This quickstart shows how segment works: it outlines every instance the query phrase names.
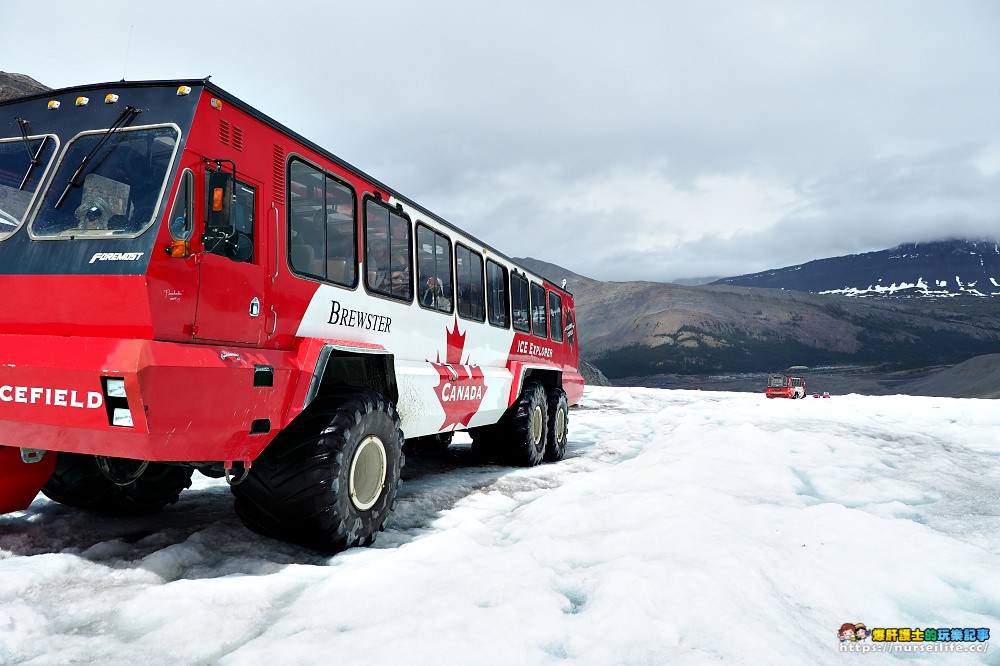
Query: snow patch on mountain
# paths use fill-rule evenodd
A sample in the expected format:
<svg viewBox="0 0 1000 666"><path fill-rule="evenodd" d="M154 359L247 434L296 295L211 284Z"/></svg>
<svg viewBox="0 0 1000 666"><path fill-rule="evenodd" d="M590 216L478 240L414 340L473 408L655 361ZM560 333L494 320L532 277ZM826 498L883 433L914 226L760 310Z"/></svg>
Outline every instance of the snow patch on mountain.
<svg viewBox="0 0 1000 666"><path fill-rule="evenodd" d="M887 250L817 260L803 264L720 280L716 284L779 289L826 294L840 294L857 297L910 297L933 298L970 297L986 298L1000 295L1000 245L993 241L950 240L916 244L906 244Z"/></svg>

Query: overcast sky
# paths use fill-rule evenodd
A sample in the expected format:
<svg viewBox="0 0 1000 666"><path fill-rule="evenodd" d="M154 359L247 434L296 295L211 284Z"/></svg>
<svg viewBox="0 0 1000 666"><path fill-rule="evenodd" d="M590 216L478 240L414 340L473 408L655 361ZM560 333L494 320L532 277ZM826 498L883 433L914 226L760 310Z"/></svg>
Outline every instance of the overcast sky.
<svg viewBox="0 0 1000 666"><path fill-rule="evenodd" d="M0 21L4 26L0 70L25 74L52 88L106 81L211 77L213 82L510 256L533 256L594 278L612 280L727 276L941 237L1000 238L1000 1L851 0L810 2L799 0L618 0L614 2L519 0L502 2L370 0L361 3L242 0L238 3L36 0L0 3Z"/></svg>

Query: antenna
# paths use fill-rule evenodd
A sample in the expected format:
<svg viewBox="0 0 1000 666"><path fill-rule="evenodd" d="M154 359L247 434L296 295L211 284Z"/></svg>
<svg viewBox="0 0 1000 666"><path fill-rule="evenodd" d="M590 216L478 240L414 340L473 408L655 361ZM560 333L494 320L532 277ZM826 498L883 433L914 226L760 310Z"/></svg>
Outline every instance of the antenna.
<svg viewBox="0 0 1000 666"><path fill-rule="evenodd" d="M127 64L130 48L134 26L134 24L129 26L130 28L124 57L122 77L121 81L124 82L126 79L126 72Z"/></svg>

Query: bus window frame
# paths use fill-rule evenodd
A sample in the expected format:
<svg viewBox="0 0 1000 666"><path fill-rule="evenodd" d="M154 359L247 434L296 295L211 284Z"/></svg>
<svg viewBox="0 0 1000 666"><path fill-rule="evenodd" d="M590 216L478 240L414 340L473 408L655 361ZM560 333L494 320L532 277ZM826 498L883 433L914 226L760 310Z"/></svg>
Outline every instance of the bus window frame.
<svg viewBox="0 0 1000 666"><path fill-rule="evenodd" d="M549 336L552 341L562 343L564 340L564 321L561 295L552 290L548 290L548 301L547 314L549 321ZM557 301L558 311L553 309L553 298ZM557 311L559 320L557 327L554 318ZM555 336L558 330L558 337Z"/></svg>
<svg viewBox="0 0 1000 666"><path fill-rule="evenodd" d="M513 330L520 333L530 334L532 330L531 323L530 288L530 282L526 275L515 272L511 272L510 281L511 321ZM523 285L523 290L525 297L525 310L527 313L526 325L522 327L518 325L518 321L514 316L514 282L516 278L519 285Z"/></svg>
<svg viewBox="0 0 1000 666"><path fill-rule="evenodd" d="M298 154L292 154L287 158L286 177L286 263L290 272L297 277L316 281L351 291L356 290L360 282L358 248L359 229L358 202L357 190L349 181ZM318 275L295 266L292 259L293 233L297 216L294 212L293 200L294 192L293 182L298 183L293 177L293 168L296 163L313 171L315 176L323 176L322 202L325 210L329 180L345 189L351 196L352 256L347 258L346 264L353 267L353 279L350 283L333 280L329 274L329 211L325 211L323 240L323 263L327 275Z"/></svg>
<svg viewBox="0 0 1000 666"><path fill-rule="evenodd" d="M487 258L485 270L486 274L486 292L487 320L491 326L504 329L510 329L512 320L511 305L510 273L507 267L490 258ZM493 305L494 299L491 298L490 265L498 267L502 277L504 313L502 323L495 321L493 316L494 312Z"/></svg>
<svg viewBox="0 0 1000 666"><path fill-rule="evenodd" d="M547 291L544 285L538 282L530 281L529 286L529 317L532 335L541 339L549 339L548 330L548 306ZM537 290L541 290L541 304L543 315L540 319L544 329L540 335L536 328L535 323L536 319L535 314L536 306L534 294Z"/></svg>
<svg viewBox="0 0 1000 666"><path fill-rule="evenodd" d="M62 142L57 134L45 133L28 135L27 141L43 140L42 148L46 148L51 141L53 148L52 152L44 167L37 176L33 174L24 184L26 185L37 180L37 184L30 197L20 220L11 230L0 232L0 242L8 239L23 228L27 227L30 235L31 231L31 223L47 190L49 177L53 175L61 160ZM26 137L19 136L0 138L0 143L12 143L17 144L13 151L20 153ZM7 216L12 217L8 212Z"/></svg>
<svg viewBox="0 0 1000 666"><path fill-rule="evenodd" d="M170 208L167 225L172 240L179 241L190 241L194 234L196 221L195 216L195 201L197 197L195 175L191 168L184 168L178 176L176 192ZM173 223L178 219L183 219L184 223L183 228L179 228ZM183 212L183 217L178 217L179 212Z"/></svg>
<svg viewBox="0 0 1000 666"><path fill-rule="evenodd" d="M419 240L419 236L422 229L426 230L434 236L434 251L432 255L436 270L438 257L436 250L437 246L436 241L442 238L447 244L447 252L445 253L448 263L447 271L449 280L443 297L447 300L448 305L446 309L425 304L420 293L416 294L418 303L423 309L448 315L454 314L456 307L456 292L454 258L455 244L450 237L422 220L418 219L415 224L414 243L416 258L414 265L418 293L423 283L423 278L421 274L420 263L421 246ZM439 274L435 269L434 277L439 279Z"/></svg>
<svg viewBox="0 0 1000 666"><path fill-rule="evenodd" d="M460 318L470 321L481 323L486 322L485 277L485 261L482 253L459 240L454 249L455 258L453 270L455 276L454 280L456 312ZM470 257L477 257L479 261L479 279L480 288L479 292L481 312L479 317L474 316L474 313L463 314L460 306L461 292L461 285L459 284L458 253L460 249L468 252ZM476 304L470 299L469 305L470 309Z"/></svg>
<svg viewBox="0 0 1000 666"><path fill-rule="evenodd" d="M414 297L413 245L415 241L413 223L408 214L400 207L394 208L382 199L366 193L362 198L362 227L363 245L362 249L363 281L365 291L372 296L385 298L396 302L412 304ZM369 203L383 210L389 215L386 231L391 248L391 237L392 215L406 221L407 235L407 280L408 296L395 295L391 291L385 291L374 288L371 284L370 274L377 272L370 267L369 246Z"/></svg>

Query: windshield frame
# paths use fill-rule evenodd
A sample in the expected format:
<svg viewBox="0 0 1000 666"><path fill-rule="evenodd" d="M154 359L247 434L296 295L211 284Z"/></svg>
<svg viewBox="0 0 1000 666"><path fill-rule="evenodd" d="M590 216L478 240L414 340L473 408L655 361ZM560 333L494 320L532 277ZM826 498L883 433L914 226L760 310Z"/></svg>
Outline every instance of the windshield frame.
<svg viewBox="0 0 1000 666"><path fill-rule="evenodd" d="M17 224L7 232L0 227L0 243L16 234L33 215L36 205L43 193L47 191L48 179L54 171L54 166L58 163L61 150L61 142L58 135L53 133L43 133L41 134L31 134L26 137L19 135L9 137L0 137L0 144L15 143L23 150L26 138L29 142L40 140L47 142L51 141L53 146L51 157L45 164L37 178L37 184L19 220L11 220ZM12 216L7 212L0 210L4 220ZM31 180L36 180L33 174Z"/></svg>
<svg viewBox="0 0 1000 666"><path fill-rule="evenodd" d="M102 240L135 238L147 232L161 217L160 212L166 195L175 175L177 162L183 141L183 132L177 123L166 122L116 128L101 128L81 131L67 141L47 182L40 189L40 197L33 201L27 227L29 236L34 240L53 241L96 239ZM87 178L97 176L107 180L98 170L120 147L124 136L134 133L140 133L164 129L171 130L174 139L157 191L152 186L149 191L156 191L156 197L150 200L151 208L150 218L134 230L108 229L66 229L57 233L40 233L36 226L43 211L55 207L63 188L81 190L81 202L84 195L83 191L87 186ZM116 142L109 148L103 147L93 155L100 160L88 164L79 176L81 184L69 187L68 183L80 166L76 160L68 161L76 143L89 137L95 137L100 141L103 135ZM84 154L89 152L85 146Z"/></svg>

